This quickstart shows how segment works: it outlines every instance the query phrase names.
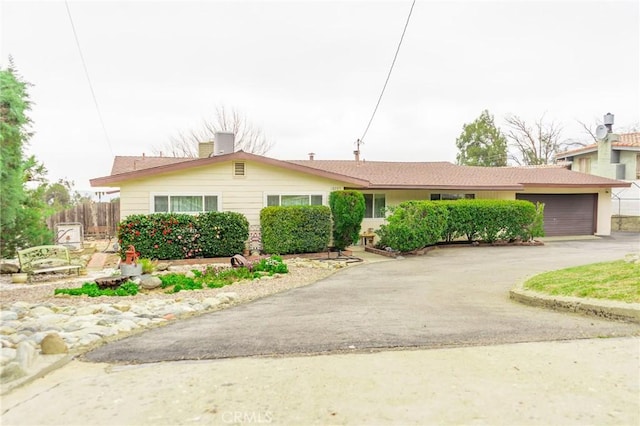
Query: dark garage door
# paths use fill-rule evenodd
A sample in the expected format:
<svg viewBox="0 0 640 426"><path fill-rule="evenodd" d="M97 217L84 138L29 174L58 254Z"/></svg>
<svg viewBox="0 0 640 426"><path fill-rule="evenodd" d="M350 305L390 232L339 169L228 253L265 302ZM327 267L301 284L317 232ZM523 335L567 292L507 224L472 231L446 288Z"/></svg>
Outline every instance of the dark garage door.
<svg viewBox="0 0 640 426"><path fill-rule="evenodd" d="M544 215L545 236L580 235L593 235L596 230L595 226L596 222L596 200L597 194L516 194L516 198L533 202L533 203L540 202L545 204Z"/></svg>

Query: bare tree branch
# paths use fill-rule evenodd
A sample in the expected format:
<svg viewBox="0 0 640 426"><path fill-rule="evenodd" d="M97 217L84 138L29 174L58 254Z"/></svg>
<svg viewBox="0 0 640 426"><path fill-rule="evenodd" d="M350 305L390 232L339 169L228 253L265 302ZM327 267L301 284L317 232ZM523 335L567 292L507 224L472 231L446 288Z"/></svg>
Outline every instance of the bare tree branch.
<svg viewBox="0 0 640 426"><path fill-rule="evenodd" d="M511 141L510 159L518 165L533 165L552 164L555 155L559 150L562 127L553 121L546 122L543 115L540 119L536 120L533 126L528 125L524 120L517 116L512 115L506 117L505 120L510 129L506 133L507 138Z"/></svg>
<svg viewBox="0 0 640 426"><path fill-rule="evenodd" d="M216 132L230 132L235 134L235 149L260 155L266 154L273 146L273 142L266 137L261 129L254 126L248 121L244 114L236 109L230 109L219 105L212 120L203 119L200 129L192 129L186 132L180 131L175 135L170 137L167 144L152 148L153 155L163 155L173 157L198 157L198 144L202 142L213 141Z"/></svg>
<svg viewBox="0 0 640 426"><path fill-rule="evenodd" d="M598 140L594 132L594 131L591 130L591 126L589 126L583 122L579 120L577 120L583 129L585 133L587 133L593 141L595 143L597 143L597 139Z"/></svg>

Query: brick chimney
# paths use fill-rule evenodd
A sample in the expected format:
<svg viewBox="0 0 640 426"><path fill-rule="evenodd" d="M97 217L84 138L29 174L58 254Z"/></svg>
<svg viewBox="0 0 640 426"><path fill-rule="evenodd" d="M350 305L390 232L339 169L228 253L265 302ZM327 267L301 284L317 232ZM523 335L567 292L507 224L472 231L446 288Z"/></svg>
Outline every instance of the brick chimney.
<svg viewBox="0 0 640 426"><path fill-rule="evenodd" d="M360 151L358 150L354 150L353 152L355 157L355 161L358 162L360 161Z"/></svg>
<svg viewBox="0 0 640 426"><path fill-rule="evenodd" d="M309 156L309 160L313 161L314 159L315 153L312 152L308 154Z"/></svg>

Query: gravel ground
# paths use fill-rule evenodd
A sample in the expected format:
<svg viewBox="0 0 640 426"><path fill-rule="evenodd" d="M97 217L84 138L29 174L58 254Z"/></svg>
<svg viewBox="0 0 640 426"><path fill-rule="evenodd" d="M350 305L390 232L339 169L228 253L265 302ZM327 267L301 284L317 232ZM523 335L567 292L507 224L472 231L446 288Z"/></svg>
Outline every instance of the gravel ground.
<svg viewBox="0 0 640 426"><path fill-rule="evenodd" d="M222 288L185 291L173 294L166 294L162 289L150 291L142 290L137 296L117 297L108 297L104 296L91 298L86 296L68 296L62 295L54 296L54 289L59 288L79 288L83 283L108 274L103 273L84 277L36 277L32 284L11 284L9 275L0 275L0 307L4 309L17 301L62 306L77 306L104 303L133 303L147 299L183 299L187 298L200 300L212 297L220 293L233 292L238 295L237 303L242 303L290 289L307 285L329 276L338 269L322 267L303 260L288 262L289 273L275 276L271 279L264 279L249 281L242 281ZM196 268L196 264L184 269Z"/></svg>

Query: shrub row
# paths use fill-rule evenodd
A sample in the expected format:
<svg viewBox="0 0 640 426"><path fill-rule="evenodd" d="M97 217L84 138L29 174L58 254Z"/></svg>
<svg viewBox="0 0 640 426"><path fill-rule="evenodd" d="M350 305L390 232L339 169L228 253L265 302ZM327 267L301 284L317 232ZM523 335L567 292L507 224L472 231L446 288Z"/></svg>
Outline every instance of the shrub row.
<svg viewBox="0 0 640 426"><path fill-rule="evenodd" d="M141 257L153 259L179 259L201 257L224 257L243 252L248 236L248 221L243 215L233 212L209 212L194 216L185 214L163 213L158 213L147 215L130 215L118 224L118 241L120 245L120 255L124 260L126 251L130 245L134 245Z"/></svg>
<svg viewBox="0 0 640 426"><path fill-rule="evenodd" d="M263 249L268 254L284 254L318 252L326 250L330 240L331 232L331 209L326 206L289 206L285 207L274 206L261 209L260 219Z"/></svg>
<svg viewBox="0 0 640 426"><path fill-rule="evenodd" d="M522 200L458 200L456 201L408 201L390 209L391 213L387 218L387 224L383 225L377 232L380 238L380 245L404 252L415 250L442 241L450 241L464 236L469 241L481 240L490 243L500 240L528 240L534 237L543 236L543 205L535 206L530 202Z"/></svg>

